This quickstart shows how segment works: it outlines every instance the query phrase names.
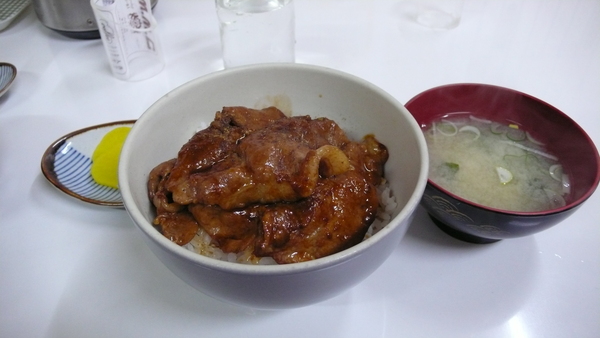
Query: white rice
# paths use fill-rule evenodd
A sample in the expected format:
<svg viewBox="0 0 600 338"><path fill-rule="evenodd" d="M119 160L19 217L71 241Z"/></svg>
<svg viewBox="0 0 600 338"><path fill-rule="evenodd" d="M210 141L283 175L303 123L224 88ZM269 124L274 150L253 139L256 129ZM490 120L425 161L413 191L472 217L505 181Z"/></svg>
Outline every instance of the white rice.
<svg viewBox="0 0 600 338"><path fill-rule="evenodd" d="M197 234L190 243L183 246L186 249L205 256L225 261L247 264L267 265L278 264L270 257L257 257L253 255L251 246L246 251L239 253L225 253L214 244L211 238L204 230L200 228ZM369 228L363 240L365 240L374 235L386 226L391 221L393 211L398 207L396 199L391 190L387 181L384 179L381 185L377 188L380 198L379 207L377 213L376 218Z"/></svg>

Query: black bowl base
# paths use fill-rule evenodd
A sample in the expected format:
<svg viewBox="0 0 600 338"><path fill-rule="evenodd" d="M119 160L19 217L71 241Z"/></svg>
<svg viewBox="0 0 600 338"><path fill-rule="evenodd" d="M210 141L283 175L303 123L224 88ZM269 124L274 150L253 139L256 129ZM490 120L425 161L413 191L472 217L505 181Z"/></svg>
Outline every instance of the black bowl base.
<svg viewBox="0 0 600 338"><path fill-rule="evenodd" d="M75 39L89 40L92 39L100 39L100 33L98 29L94 30L86 31L67 31L50 28L53 30L67 37Z"/></svg>
<svg viewBox="0 0 600 338"><path fill-rule="evenodd" d="M465 233L452 228L444 223L440 221L430 214L428 214L436 226L450 236L462 241L477 244L487 244L494 243L500 241L499 239L492 239L480 237Z"/></svg>

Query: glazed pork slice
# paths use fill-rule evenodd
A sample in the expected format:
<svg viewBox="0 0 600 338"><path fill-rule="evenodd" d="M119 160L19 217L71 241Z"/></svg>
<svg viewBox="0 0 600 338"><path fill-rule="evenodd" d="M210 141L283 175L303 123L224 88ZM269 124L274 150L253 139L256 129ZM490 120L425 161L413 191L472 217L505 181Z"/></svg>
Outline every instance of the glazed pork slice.
<svg viewBox="0 0 600 338"><path fill-rule="evenodd" d="M284 114L276 108L272 107L258 110L241 107L224 107L221 111L216 113L215 119L211 123L209 127L196 133L180 150L175 163L171 171L169 179L166 183L167 189L171 191L177 190L176 196L182 196L186 193L182 191L185 182L191 174L207 170L232 154L237 143L248 134L258 129L263 128L276 120L285 118ZM183 197L179 202L185 204Z"/></svg>
<svg viewBox="0 0 600 338"><path fill-rule="evenodd" d="M197 222L223 252L228 253L232 252L237 253L245 251L253 246L258 233L258 225L263 207L259 205L252 206L244 209L227 211L217 206L213 206L200 204L189 205L188 209Z"/></svg>
<svg viewBox="0 0 600 338"><path fill-rule="evenodd" d="M208 233L216 244L226 253L233 252L237 253L250 250L258 257L272 257L277 263L282 264L306 261L330 255L360 242L374 219L379 201L376 190L365 178L356 171L349 171L326 180L320 180L309 198L297 202L262 205L254 205L240 210L225 210L217 206L208 206L200 204L189 205L189 210L200 226Z"/></svg>
<svg viewBox="0 0 600 338"><path fill-rule="evenodd" d="M186 207L172 201L170 192L166 190L164 185L166 180L169 176L175 162L175 158L164 162L155 167L150 173L147 185L149 198L156 209L156 216L153 221L153 225L166 237L176 244L183 245L191 241L197 233L199 229L199 225L192 215L185 210Z"/></svg>
<svg viewBox="0 0 600 338"><path fill-rule="evenodd" d="M308 116L286 117L275 108L256 110L239 107L230 107L218 112L209 127L195 134L180 150L177 157L158 165L151 171L148 183L148 195L156 210L155 225L163 235L180 245L188 244L201 227L211 238L212 243L227 253L251 253L257 257L271 257L280 264L307 261L336 253L360 242L375 218L379 200L376 187L381 183L388 154L386 147L377 141L373 135L366 135L361 142L352 142L334 121L324 118L313 119Z"/></svg>
<svg viewBox="0 0 600 338"><path fill-rule="evenodd" d="M177 158L163 162L154 168L150 173L147 187L149 197L156 209L157 215L154 220L154 224L161 233L176 243L182 245L187 243L195 236L199 227L192 215L185 211L187 203L173 200L173 187L185 189L190 175L195 172L207 170L216 166L230 166L235 157L230 156L239 140L255 130L263 128L276 120L285 118L284 114L276 108L272 107L258 110L241 107L224 107L221 111L216 113L215 118L209 127L195 134L181 149Z"/></svg>
<svg viewBox="0 0 600 338"><path fill-rule="evenodd" d="M278 264L301 262L327 256L343 250L360 242L374 219L376 214L379 200L376 189L363 177L356 171L349 171L330 179L320 180L312 195L307 199L293 204L279 204L266 209L262 216L259 230L261 234L256 243L255 250L255 256L271 256Z"/></svg>
<svg viewBox="0 0 600 338"><path fill-rule="evenodd" d="M241 208L256 203L291 202L310 196L320 175L329 176L342 173L350 169L351 165L346 155L340 148L349 142L345 134L333 121L326 119L312 119L306 116L274 120L263 128L248 133L234 141L217 135L213 135L214 131L196 137L191 141L195 146L186 145L180 153L172 175L166 186L172 192L174 201L180 204L199 204L216 205L227 210ZM178 165L183 167L187 176L174 176ZM187 168L202 168L193 171Z"/></svg>

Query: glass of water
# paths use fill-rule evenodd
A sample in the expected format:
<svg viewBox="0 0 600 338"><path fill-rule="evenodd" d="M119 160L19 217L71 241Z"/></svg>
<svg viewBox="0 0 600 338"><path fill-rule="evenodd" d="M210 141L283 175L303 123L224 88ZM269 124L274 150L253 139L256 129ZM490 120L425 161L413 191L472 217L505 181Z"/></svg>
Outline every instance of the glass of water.
<svg viewBox="0 0 600 338"><path fill-rule="evenodd" d="M225 68L249 64L273 62L295 62L295 23L294 6L292 0L216 0L216 10L219 21L223 58Z"/></svg>

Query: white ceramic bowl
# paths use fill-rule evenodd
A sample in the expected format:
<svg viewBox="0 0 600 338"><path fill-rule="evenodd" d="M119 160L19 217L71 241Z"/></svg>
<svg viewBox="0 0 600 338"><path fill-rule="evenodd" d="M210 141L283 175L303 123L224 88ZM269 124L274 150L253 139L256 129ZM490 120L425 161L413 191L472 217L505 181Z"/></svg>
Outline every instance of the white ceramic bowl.
<svg viewBox="0 0 600 338"><path fill-rule="evenodd" d="M210 74L185 84L162 97L143 114L133 127L123 147L119 169L119 184L125 207L153 252L173 273L201 292L224 301L254 308L273 309L299 307L322 301L344 292L363 280L379 267L396 248L407 229L424 191L427 182L428 162L426 144L420 128L405 107L381 89L359 78L334 70L313 66L294 64L267 64L230 69ZM157 231L151 224L154 214L147 196L146 184L150 170L161 162L175 157L182 145L202 126L214 119L214 114L225 106L244 106L258 108L273 104L296 115L324 116L333 119L355 140L373 132L378 140L387 146L390 154L384 173L398 202L391 222L380 232L355 246L333 255L307 262L284 265L247 265L216 260L193 253L173 243Z"/></svg>

